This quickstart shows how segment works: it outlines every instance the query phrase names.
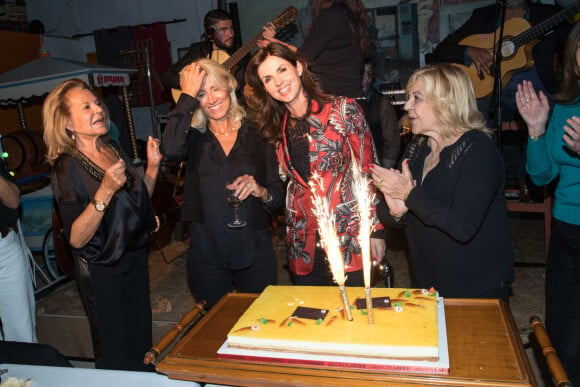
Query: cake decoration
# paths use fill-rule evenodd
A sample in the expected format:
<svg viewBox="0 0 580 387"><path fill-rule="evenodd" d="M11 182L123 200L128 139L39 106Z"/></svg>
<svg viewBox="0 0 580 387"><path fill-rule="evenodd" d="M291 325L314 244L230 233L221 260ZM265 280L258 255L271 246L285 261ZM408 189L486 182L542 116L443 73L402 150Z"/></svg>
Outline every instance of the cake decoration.
<svg viewBox="0 0 580 387"><path fill-rule="evenodd" d="M334 314L329 320L326 325L326 326L330 326L332 322L334 322L337 318L336 314L335 316ZM344 314L343 317L344 319Z"/></svg>
<svg viewBox="0 0 580 387"><path fill-rule="evenodd" d="M293 312L292 316L296 318L302 318L316 320L320 319L324 320L329 310L306 307L297 307L295 311Z"/></svg>
<svg viewBox="0 0 580 387"><path fill-rule="evenodd" d="M391 306L391 301L389 297L376 297L372 298L372 307L375 308L390 308ZM357 298L355 301L355 307L358 309L366 309L367 307L367 299Z"/></svg>

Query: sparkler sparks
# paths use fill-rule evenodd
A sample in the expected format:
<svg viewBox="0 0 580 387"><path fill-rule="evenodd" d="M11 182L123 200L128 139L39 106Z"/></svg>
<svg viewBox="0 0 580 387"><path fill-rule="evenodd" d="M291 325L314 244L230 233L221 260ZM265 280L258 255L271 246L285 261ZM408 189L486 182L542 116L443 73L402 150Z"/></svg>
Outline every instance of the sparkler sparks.
<svg viewBox="0 0 580 387"><path fill-rule="evenodd" d="M335 281L339 286L340 291L348 321L352 321L352 314L349 306L345 288L345 272L344 261L336 228L335 217L335 213L330 210L328 199L316 193L316 186L321 187L321 182L319 176L313 175L310 180L311 189L315 215L317 219L321 244L326 253L330 268Z"/></svg>
<svg viewBox="0 0 580 387"><path fill-rule="evenodd" d="M370 235L373 228L371 220L372 218L371 211L374 194L369 190L370 182L368 178L364 176L358 166L354 162L352 166L353 180L353 186L354 194L357 200L359 217L359 232L358 239L361 250L363 269L363 275L364 279L368 318L369 324L373 324L372 301L371 290L371 277L370 277L372 262L370 251Z"/></svg>

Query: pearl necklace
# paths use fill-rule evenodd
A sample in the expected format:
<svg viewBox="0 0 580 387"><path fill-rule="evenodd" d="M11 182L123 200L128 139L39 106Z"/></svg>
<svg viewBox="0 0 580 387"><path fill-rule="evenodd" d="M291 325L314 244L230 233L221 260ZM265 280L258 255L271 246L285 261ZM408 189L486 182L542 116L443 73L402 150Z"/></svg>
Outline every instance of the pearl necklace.
<svg viewBox="0 0 580 387"><path fill-rule="evenodd" d="M228 136L232 133L236 132L241 126L241 122L236 122L234 127L230 128L232 129L227 129L223 132L218 131L216 130L212 130L210 127L210 130L216 137L219 136L227 137Z"/></svg>

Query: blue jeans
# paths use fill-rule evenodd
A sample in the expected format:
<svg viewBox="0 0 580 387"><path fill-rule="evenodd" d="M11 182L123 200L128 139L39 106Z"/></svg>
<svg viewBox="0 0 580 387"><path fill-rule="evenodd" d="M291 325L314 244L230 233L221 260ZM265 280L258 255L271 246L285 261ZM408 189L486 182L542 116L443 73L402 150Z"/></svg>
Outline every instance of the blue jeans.
<svg viewBox="0 0 580 387"><path fill-rule="evenodd" d="M2 322L4 337L0 334L0 340L37 343L35 327L35 301L29 259L23 250L19 235L12 230L4 237L0 236L0 318Z"/></svg>
<svg viewBox="0 0 580 387"><path fill-rule="evenodd" d="M554 219L552 224L552 228L546 267L546 282L545 286L546 304L546 328L553 344L573 386L580 386L580 301L580 241L580 226L567 223Z"/></svg>

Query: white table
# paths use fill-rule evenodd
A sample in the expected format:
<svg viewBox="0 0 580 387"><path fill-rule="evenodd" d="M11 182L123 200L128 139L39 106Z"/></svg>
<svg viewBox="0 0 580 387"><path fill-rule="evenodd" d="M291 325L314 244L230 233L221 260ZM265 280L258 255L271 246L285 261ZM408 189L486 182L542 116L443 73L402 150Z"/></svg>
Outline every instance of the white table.
<svg viewBox="0 0 580 387"><path fill-rule="evenodd" d="M155 373L128 371L105 370L86 368L74 368L8 364L0 364L0 369L7 369L8 373L2 375L3 382L9 377L13 377L21 379L26 378L32 379L36 381L35 387L76 387L80 386L85 387L128 387L137 386L141 387L146 386L199 387L199 383L170 379L164 375Z"/></svg>

